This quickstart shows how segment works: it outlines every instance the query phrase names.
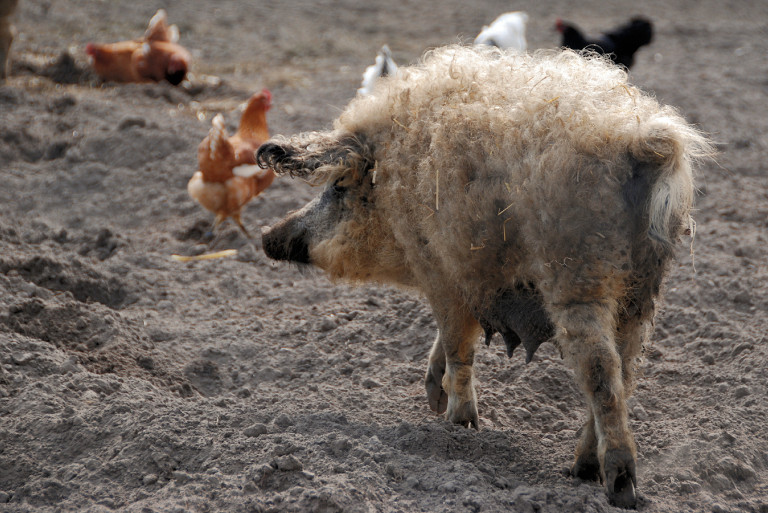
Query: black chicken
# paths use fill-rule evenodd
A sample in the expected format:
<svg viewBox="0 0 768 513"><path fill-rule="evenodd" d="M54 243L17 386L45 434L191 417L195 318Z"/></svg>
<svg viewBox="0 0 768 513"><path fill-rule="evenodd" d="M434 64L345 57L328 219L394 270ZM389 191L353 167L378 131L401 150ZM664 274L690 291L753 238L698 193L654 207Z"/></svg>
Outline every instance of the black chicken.
<svg viewBox="0 0 768 513"><path fill-rule="evenodd" d="M593 39L587 39L577 27L558 19L556 23L556 28L562 35L562 46L575 50L590 49L602 54L608 55L614 63L630 68L634 61L634 54L641 47L649 44L653 36L653 27L650 21L641 17L635 17L625 24L601 35Z"/></svg>

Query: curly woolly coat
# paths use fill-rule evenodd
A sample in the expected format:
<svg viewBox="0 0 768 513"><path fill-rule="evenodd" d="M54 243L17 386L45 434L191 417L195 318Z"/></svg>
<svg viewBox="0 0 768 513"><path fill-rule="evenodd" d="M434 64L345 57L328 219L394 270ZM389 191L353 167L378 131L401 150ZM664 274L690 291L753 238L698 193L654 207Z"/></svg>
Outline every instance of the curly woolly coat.
<svg viewBox="0 0 768 513"><path fill-rule="evenodd" d="M677 113L627 83L626 73L603 58L566 51L542 51L531 54L507 53L494 49L451 46L428 52L422 62L381 81L369 96L355 98L336 121L333 130L274 139L259 150L260 164L329 185L321 197L264 233L264 248L271 257L309 262L326 270L332 277L354 281L375 280L413 287L423 292L435 312L439 333L431 352L426 384L430 405L455 422L477 426L478 420L472 364L475 344L482 327L489 334L500 330L512 348L522 340L529 354L550 335L574 370L590 411L577 450L573 473L582 477L602 479L616 505L634 505L635 445L628 424L625 400L632 390L635 360L649 334L660 286L678 238L693 226L689 216L694 192L691 163L711 150L706 140Z"/></svg>

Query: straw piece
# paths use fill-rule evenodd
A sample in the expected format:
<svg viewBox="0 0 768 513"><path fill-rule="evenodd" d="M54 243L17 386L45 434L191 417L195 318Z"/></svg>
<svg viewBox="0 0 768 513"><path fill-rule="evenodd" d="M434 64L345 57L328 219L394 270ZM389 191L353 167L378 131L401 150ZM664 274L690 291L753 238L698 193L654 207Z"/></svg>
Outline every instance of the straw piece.
<svg viewBox="0 0 768 513"><path fill-rule="evenodd" d="M239 252L235 249L229 249L212 253L190 256L180 255L176 254L172 254L171 257L174 261L184 262L215 259L227 257L236 255Z"/></svg>

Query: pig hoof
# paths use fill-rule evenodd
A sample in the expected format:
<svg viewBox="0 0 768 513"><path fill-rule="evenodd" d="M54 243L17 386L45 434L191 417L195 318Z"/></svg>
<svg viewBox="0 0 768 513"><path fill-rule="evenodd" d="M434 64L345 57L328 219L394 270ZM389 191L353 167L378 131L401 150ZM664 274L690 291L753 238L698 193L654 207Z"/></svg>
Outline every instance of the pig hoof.
<svg viewBox="0 0 768 513"><path fill-rule="evenodd" d="M627 509L636 509L637 500L634 486L630 478L625 478L620 485L618 479L616 482L617 491L608 494L609 503L617 507ZM621 486L620 490L617 488Z"/></svg>
<svg viewBox="0 0 768 513"><path fill-rule="evenodd" d="M440 414L444 413L447 408L448 397L442 386L443 371L430 366L425 379L425 384L429 405L432 410Z"/></svg>
<svg viewBox="0 0 768 513"><path fill-rule="evenodd" d="M479 417L476 405L473 401L471 402L466 402L446 415L448 420L456 424L459 424L465 427L471 427L479 431Z"/></svg>
<svg viewBox="0 0 768 513"><path fill-rule="evenodd" d="M635 491L636 479L636 474L635 461L630 452L625 449L613 449L606 451L604 461L604 484L607 490L608 498L610 503L618 507L632 509L636 507L637 500Z"/></svg>
<svg viewBox="0 0 768 513"><path fill-rule="evenodd" d="M587 454L582 454L578 456L569 473L574 477L587 481L598 481L600 477L599 470L600 472L599 462L595 453L591 453Z"/></svg>

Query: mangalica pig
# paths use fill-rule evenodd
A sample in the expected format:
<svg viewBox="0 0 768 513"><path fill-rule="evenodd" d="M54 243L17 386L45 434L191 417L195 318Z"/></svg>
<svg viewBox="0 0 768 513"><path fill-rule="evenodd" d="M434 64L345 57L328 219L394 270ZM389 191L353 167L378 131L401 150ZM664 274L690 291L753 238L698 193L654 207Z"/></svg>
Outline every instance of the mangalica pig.
<svg viewBox="0 0 768 513"><path fill-rule="evenodd" d="M613 504L628 507L636 505L636 447L628 422L626 400L633 389L635 366L642 344L649 337L662 282L673 258L675 243L692 228L691 212L693 196L692 163L710 152L709 142L674 111L628 83L626 73L601 57L566 51L542 51L531 54L509 53L491 48L451 46L429 52L417 66L401 67L395 75L381 80L369 95L354 98L329 131L274 138L258 149L257 160L263 167L325 185L319 197L263 232L263 248L270 258L316 265L338 280L397 284L420 292L431 305L439 330L429 358L425 381L429 405L455 423L479 427L473 361L477 338L501 332L510 351L522 343L530 360L538 345L547 340L553 341L572 370L587 402L587 415L571 472L584 479L601 479Z"/></svg>

